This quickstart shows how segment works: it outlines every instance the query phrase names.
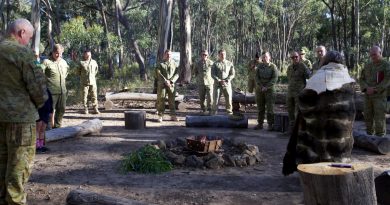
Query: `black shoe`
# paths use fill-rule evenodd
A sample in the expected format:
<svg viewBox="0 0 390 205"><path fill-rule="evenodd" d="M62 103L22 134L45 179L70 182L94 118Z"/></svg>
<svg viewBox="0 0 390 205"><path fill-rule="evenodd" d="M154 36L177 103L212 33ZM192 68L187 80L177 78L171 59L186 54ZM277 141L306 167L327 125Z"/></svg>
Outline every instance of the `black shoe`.
<svg viewBox="0 0 390 205"><path fill-rule="evenodd" d="M47 152L48 150L49 152L49 148L43 146L43 147L36 148L36 153L38 154L42 154Z"/></svg>
<svg viewBox="0 0 390 205"><path fill-rule="evenodd" d="M263 125L261 124L259 124L255 126L254 129L255 130L259 130L263 129Z"/></svg>

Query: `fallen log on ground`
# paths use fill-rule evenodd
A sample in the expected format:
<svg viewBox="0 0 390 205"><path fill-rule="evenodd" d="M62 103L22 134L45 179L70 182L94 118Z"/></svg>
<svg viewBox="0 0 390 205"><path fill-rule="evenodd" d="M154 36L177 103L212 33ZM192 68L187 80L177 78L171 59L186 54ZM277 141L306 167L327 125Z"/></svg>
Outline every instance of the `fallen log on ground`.
<svg viewBox="0 0 390 205"><path fill-rule="evenodd" d="M353 132L354 142L354 146L368 150L374 152L381 154L388 154L390 151L390 138L386 137L380 137L376 136L368 135L363 131L355 131Z"/></svg>
<svg viewBox="0 0 390 205"><path fill-rule="evenodd" d="M97 204L106 205L147 205L147 203L139 202L134 200L122 198L108 196L79 189L75 189L77 190L73 190L68 194L66 199L67 205L89 205L94 204L99 205Z"/></svg>
<svg viewBox="0 0 390 205"><path fill-rule="evenodd" d="M248 104L256 104L256 99L255 94L249 93L248 92L245 97L245 94L246 93L238 92L234 92L232 97L233 103ZM275 94L275 104L285 104L286 102L286 93L282 93L278 92L276 93Z"/></svg>
<svg viewBox="0 0 390 205"><path fill-rule="evenodd" d="M216 115L210 115L212 116L186 116L186 126L189 127L215 127L234 128L248 128L248 117L243 115L241 116Z"/></svg>
<svg viewBox="0 0 390 205"><path fill-rule="evenodd" d="M300 174L301 186L303 187L304 199L304 204L339 205L377 205L373 172L373 168L366 164L358 164L354 163L350 164L326 163L317 163L315 164L301 164L297 167ZM336 165L334 166L328 166L330 165Z"/></svg>
<svg viewBox="0 0 390 205"><path fill-rule="evenodd" d="M108 110L112 109L114 107L114 103L111 101L118 100L122 100L141 101L157 101L157 94L143 93L139 93L123 92L117 93L107 92L105 98L106 100L104 104L105 109ZM176 107L177 109L179 105L184 99L184 95L176 95L175 100Z"/></svg>
<svg viewBox="0 0 390 205"><path fill-rule="evenodd" d="M80 124L80 125L58 128L50 130L45 133L46 138L46 142L54 141L62 139L74 137L81 136L89 134L95 134L100 133L100 132L103 127L102 121L98 119L94 119L92 120L86 121Z"/></svg>

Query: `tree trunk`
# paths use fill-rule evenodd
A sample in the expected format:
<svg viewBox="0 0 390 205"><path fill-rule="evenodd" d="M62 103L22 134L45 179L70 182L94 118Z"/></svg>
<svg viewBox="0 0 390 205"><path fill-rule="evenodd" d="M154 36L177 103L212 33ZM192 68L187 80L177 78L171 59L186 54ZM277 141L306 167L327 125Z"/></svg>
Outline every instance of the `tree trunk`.
<svg viewBox="0 0 390 205"><path fill-rule="evenodd" d="M40 0L33 0L32 3L32 7L31 22L34 28L34 32L31 46L34 51L35 55L38 55L39 57L40 51L39 53L40 41L41 27L40 18L41 20L40 13Z"/></svg>
<svg viewBox="0 0 390 205"><path fill-rule="evenodd" d="M187 84L191 81L191 66L192 62L191 43L191 29L190 8L190 4L189 0L179 0L178 7L179 5L180 27L180 63L179 67L180 71L180 75L179 82Z"/></svg>
<svg viewBox="0 0 390 205"><path fill-rule="evenodd" d="M234 128L248 128L248 118L244 115L242 119L230 119L235 117L236 116L230 117L226 115L213 115L211 116L186 116L186 126L189 127L213 127Z"/></svg>
<svg viewBox="0 0 390 205"><path fill-rule="evenodd" d="M116 18L116 33L118 37L120 44L119 60L118 67L121 68L122 68L123 64L123 59L124 53L122 37L120 27L119 15L120 9L117 4L115 4Z"/></svg>
<svg viewBox="0 0 390 205"><path fill-rule="evenodd" d="M167 49L171 48L170 42L169 40L169 36L171 29L171 22L173 6L173 0L161 0L160 3L160 20L158 33L159 43L157 54L157 62L161 62L163 58L164 51Z"/></svg>
<svg viewBox="0 0 390 205"><path fill-rule="evenodd" d="M302 164L298 166L299 173L304 195L304 204L338 205L376 205L377 203L374 182L373 169L371 166L364 164L351 164L352 168L340 167L331 167L331 163L318 163L314 164Z"/></svg>
<svg viewBox="0 0 390 205"><path fill-rule="evenodd" d="M139 67L140 75L141 80L146 80L147 78L146 74L145 67L144 59L139 49L138 44L136 39L134 39L130 24L127 18L123 15L122 11L122 7L120 1L121 0L116 0L116 5L118 9L119 19L120 22L125 28L128 32L127 33L127 37L132 46L134 55Z"/></svg>
<svg viewBox="0 0 390 205"><path fill-rule="evenodd" d="M93 204L100 205L98 204L105 205L146 205L148 204L129 199L114 197L103 195L79 189L75 189L77 190L72 190L67 196L66 201L67 205L89 205Z"/></svg>
<svg viewBox="0 0 390 205"><path fill-rule="evenodd" d="M100 133L100 132L103 127L102 121L98 119L94 119L94 120L85 121L79 125L66 127L59 128L50 130L45 132L46 142L48 142L53 141L80 136L91 134L95 134Z"/></svg>
<svg viewBox="0 0 390 205"><path fill-rule="evenodd" d="M113 78L114 74L113 59L111 49L111 45L109 39L109 33L106 16L105 8L103 4L102 0L96 0L102 19L104 28L105 40L104 40L107 46L107 62L109 67L108 70L109 70L108 74L108 78L111 79Z"/></svg>
<svg viewBox="0 0 390 205"><path fill-rule="evenodd" d="M354 146L368 150L374 152L385 155L389 153L390 153L390 138L385 137L381 137L368 135L364 132L360 131L355 131L353 132L354 142Z"/></svg>

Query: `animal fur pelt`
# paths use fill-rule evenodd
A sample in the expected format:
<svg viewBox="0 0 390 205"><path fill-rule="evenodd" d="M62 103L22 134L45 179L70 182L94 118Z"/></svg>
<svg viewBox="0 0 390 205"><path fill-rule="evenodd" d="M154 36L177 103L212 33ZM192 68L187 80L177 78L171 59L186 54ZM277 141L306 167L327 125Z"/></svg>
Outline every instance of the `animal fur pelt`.
<svg viewBox="0 0 390 205"><path fill-rule="evenodd" d="M313 90L309 89L303 90L299 96L299 113L287 147L287 151L283 160L283 174L287 175L296 171L297 165L303 163L329 162L345 162L350 160L351 152L353 145L352 129L355 116L354 92L351 84L346 84L341 88L336 90L323 92L319 94Z"/></svg>

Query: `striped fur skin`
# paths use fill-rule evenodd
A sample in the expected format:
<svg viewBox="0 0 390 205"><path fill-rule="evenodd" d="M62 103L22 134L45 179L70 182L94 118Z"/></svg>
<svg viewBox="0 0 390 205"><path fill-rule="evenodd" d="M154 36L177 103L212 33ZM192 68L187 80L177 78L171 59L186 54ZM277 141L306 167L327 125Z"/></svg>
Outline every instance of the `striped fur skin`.
<svg viewBox="0 0 390 205"><path fill-rule="evenodd" d="M318 94L315 91L308 89L303 90L299 96L299 112L294 129L291 136L283 162L283 174L288 175L295 171L297 164L305 163L328 162L346 162L350 160L351 153L353 146L353 138L352 133L355 114L354 91L351 84L345 84L342 88L332 91L328 91Z"/></svg>

